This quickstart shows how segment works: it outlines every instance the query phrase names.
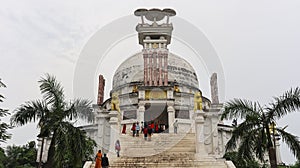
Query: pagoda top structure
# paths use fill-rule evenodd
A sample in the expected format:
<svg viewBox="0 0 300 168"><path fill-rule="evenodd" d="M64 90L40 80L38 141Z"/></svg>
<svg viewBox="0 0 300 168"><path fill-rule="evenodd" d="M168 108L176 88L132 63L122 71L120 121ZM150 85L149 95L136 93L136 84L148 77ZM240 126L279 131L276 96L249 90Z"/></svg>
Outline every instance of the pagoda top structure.
<svg viewBox="0 0 300 168"><path fill-rule="evenodd" d="M141 23L139 23L136 27L137 33L138 31L139 40L139 44L144 45L144 40L147 36L148 40L149 38L153 40L157 39L161 39L163 37L167 40L166 44L170 44L173 27L172 23L169 22L169 18L176 15L176 12L172 9L162 9L164 10L154 8L152 9L137 9L134 13L135 16L141 17ZM161 22L159 23L157 22L164 20L162 19L166 18L165 22ZM145 23L145 19L149 21Z"/></svg>

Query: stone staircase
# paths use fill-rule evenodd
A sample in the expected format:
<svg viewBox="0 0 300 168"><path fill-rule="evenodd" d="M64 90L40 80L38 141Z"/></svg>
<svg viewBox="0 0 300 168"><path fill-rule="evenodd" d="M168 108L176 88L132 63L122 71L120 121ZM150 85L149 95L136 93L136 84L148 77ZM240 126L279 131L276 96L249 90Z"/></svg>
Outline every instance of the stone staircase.
<svg viewBox="0 0 300 168"><path fill-rule="evenodd" d="M171 149L176 145L178 146L172 150L178 150L172 152L191 152L195 153L195 143L194 138L195 140L194 134L188 133L190 134L167 134L169 133L163 134L164 133L160 134L153 134L150 141L142 139L145 137L141 136L137 137L133 137L129 135L120 135L121 150L120 152L121 156L134 157L144 157L159 154L166 151ZM187 148L187 145L189 145L189 148Z"/></svg>
<svg viewBox="0 0 300 168"><path fill-rule="evenodd" d="M176 168L183 167L196 168L200 167L207 168L228 168L228 167L224 159L210 159L199 161L195 159L195 133L188 133L186 134L154 134L151 139L151 141L144 141L143 136L137 137L133 137L129 135L123 135L120 137L121 147L121 157L112 159L110 159L110 167L119 168L159 168L157 167L166 168Z"/></svg>

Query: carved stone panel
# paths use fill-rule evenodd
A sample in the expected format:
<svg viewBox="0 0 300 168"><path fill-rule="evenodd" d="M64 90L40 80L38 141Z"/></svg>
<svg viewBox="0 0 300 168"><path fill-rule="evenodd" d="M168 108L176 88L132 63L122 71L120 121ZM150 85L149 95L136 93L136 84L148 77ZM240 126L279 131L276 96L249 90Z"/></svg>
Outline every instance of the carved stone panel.
<svg viewBox="0 0 300 168"><path fill-rule="evenodd" d="M189 110L175 110L175 118L188 119L189 119Z"/></svg>

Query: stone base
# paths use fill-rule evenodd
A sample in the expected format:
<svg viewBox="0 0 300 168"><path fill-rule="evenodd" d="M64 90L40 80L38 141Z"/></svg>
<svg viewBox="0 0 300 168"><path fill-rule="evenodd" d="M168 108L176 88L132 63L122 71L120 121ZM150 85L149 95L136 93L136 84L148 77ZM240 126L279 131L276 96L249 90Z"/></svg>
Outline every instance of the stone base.
<svg viewBox="0 0 300 168"><path fill-rule="evenodd" d="M226 164L228 168L236 168L232 161L225 161L225 165Z"/></svg>
<svg viewBox="0 0 300 168"><path fill-rule="evenodd" d="M196 153L195 156L195 160L200 161L216 161L217 159L215 157L203 154Z"/></svg>

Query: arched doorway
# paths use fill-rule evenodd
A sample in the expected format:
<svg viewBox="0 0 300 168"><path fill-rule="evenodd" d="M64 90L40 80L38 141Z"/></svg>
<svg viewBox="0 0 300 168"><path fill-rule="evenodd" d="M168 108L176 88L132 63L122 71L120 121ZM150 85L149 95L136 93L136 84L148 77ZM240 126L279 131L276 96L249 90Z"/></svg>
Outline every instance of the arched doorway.
<svg viewBox="0 0 300 168"><path fill-rule="evenodd" d="M145 105L144 122L146 122L148 124L153 122L154 124L158 124L159 130L158 132L160 133L163 132L168 132L169 125L168 121L167 104L165 103L146 103Z"/></svg>

